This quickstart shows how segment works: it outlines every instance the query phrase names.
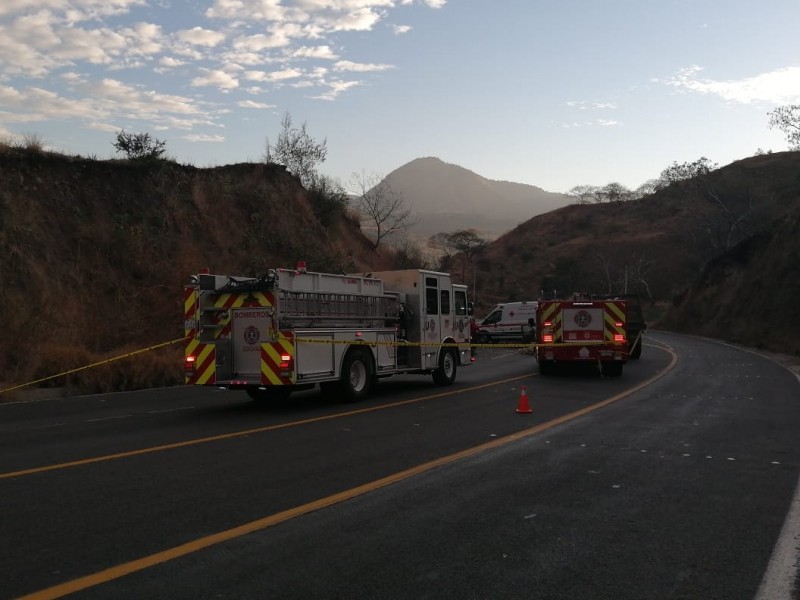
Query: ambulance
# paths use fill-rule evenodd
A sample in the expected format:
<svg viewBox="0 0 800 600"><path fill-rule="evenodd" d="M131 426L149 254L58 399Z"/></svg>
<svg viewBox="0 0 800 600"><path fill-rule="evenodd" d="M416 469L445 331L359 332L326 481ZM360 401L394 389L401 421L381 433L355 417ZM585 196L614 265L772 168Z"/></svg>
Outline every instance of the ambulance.
<svg viewBox="0 0 800 600"><path fill-rule="evenodd" d="M476 342L481 344L498 343L525 343L531 341L535 338L535 321L538 302L534 301L517 301L497 304L480 323Z"/></svg>

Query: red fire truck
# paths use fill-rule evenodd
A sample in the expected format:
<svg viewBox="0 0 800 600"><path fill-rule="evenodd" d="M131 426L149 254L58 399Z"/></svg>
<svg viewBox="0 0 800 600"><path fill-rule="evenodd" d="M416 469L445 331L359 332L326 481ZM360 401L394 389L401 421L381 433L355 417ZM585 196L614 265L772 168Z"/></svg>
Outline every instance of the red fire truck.
<svg viewBox="0 0 800 600"><path fill-rule="evenodd" d="M551 374L557 364L596 363L604 376L614 377L622 375L623 366L629 358L626 336L626 301L617 299L596 299L576 294L571 300L540 300L537 309L536 323L537 337L536 355L541 375Z"/></svg>

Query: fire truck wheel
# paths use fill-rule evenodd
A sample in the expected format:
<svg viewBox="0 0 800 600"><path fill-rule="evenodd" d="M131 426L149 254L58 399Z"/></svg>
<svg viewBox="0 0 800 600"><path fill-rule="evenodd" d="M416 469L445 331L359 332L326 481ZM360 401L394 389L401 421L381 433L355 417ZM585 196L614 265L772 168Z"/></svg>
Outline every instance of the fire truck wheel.
<svg viewBox="0 0 800 600"><path fill-rule="evenodd" d="M252 388L247 389L248 396L254 401L258 403L270 403L281 402L287 400L291 394L292 390L289 386L277 386L264 389Z"/></svg>
<svg viewBox="0 0 800 600"><path fill-rule="evenodd" d="M341 377L341 390L345 400L350 401L355 401L367 396L371 388L374 374L371 354L362 349L352 349L347 354L343 363Z"/></svg>
<svg viewBox="0 0 800 600"><path fill-rule="evenodd" d="M442 351L439 360L439 368L433 372L433 379L436 384L441 386L450 385L456 380L457 362L455 354L453 350L448 348Z"/></svg>
<svg viewBox="0 0 800 600"><path fill-rule="evenodd" d="M618 377L622 375L623 366L623 362L607 362L602 362L602 375L605 377Z"/></svg>
<svg viewBox="0 0 800 600"><path fill-rule="evenodd" d="M553 361L545 360L540 360L539 363L539 371L540 375L545 376L553 374L555 369L555 365Z"/></svg>
<svg viewBox="0 0 800 600"><path fill-rule="evenodd" d="M638 359L641 357L642 345L641 334L637 332L636 335L633 347L630 350L630 359Z"/></svg>

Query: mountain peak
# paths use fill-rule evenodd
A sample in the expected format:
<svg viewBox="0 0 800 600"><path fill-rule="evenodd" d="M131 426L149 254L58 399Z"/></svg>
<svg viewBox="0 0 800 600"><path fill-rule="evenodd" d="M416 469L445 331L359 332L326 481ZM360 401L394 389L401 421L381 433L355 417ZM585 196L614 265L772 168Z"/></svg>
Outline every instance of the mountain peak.
<svg viewBox="0 0 800 600"><path fill-rule="evenodd" d="M389 173L385 180L393 190L401 195L417 221L413 232L422 235L466 229L476 229L487 237L494 238L537 215L551 211L573 202L572 198L564 194L548 192L536 186L511 182L490 180L468 169L445 161L437 157L422 157L413 160Z"/></svg>

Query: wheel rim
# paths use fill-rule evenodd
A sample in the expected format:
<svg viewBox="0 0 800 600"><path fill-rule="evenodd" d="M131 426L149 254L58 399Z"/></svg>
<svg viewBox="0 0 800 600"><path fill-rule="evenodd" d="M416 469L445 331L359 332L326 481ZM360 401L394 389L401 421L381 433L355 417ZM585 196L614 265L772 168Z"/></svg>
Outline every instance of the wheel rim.
<svg viewBox="0 0 800 600"><path fill-rule="evenodd" d="M349 374L350 388L358 393L363 390L367 382L367 370L365 365L363 362L356 360L351 366Z"/></svg>
<svg viewBox="0 0 800 600"><path fill-rule="evenodd" d="M444 374L449 378L453 375L455 364L452 353L446 352L443 358L443 366L442 364Z"/></svg>

